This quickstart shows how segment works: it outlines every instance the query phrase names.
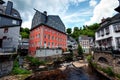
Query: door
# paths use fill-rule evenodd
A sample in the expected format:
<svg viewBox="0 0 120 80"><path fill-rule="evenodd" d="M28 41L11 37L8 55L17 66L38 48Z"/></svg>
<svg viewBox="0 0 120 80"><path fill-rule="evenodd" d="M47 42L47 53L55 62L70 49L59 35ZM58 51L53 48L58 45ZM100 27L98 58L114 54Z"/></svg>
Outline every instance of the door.
<svg viewBox="0 0 120 80"><path fill-rule="evenodd" d="M0 48L2 48L2 39L0 39Z"/></svg>

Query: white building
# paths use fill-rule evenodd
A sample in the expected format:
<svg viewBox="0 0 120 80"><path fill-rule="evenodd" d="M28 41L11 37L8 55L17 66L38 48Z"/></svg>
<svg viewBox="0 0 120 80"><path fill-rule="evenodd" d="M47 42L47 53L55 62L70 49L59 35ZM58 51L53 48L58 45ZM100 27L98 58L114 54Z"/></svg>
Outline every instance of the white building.
<svg viewBox="0 0 120 80"><path fill-rule="evenodd" d="M93 39L92 37L87 37L89 36L81 35L83 36L79 36L79 44L80 44L82 48L84 53L90 53L91 48L94 46Z"/></svg>
<svg viewBox="0 0 120 80"><path fill-rule="evenodd" d="M6 53L16 51L18 47L20 36L20 28L22 20L21 19L19 12L15 9L13 7L13 3L10 1L8 1L7 6L3 5L3 3L0 3L0 53L4 53L8 52Z"/></svg>
<svg viewBox="0 0 120 80"><path fill-rule="evenodd" d="M112 50L110 49L116 50L120 50L120 14L119 13L117 14L111 18L103 19L101 23L100 22L100 27L98 29L95 34L96 46L94 46L103 50Z"/></svg>

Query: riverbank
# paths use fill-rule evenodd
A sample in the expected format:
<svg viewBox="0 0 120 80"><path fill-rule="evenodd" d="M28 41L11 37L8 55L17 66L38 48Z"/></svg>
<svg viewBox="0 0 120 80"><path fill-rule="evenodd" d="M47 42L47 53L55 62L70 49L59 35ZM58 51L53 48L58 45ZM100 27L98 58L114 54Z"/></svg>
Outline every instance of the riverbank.
<svg viewBox="0 0 120 80"><path fill-rule="evenodd" d="M61 78L65 78L62 80L109 80L105 78L101 79L103 78L99 75L98 74L98 73L94 71L96 70L91 69L91 68L88 64L88 63L83 60L77 60L79 61L65 62L60 64L61 66L56 69L56 68L51 70L47 70L34 72L31 74L15 75L11 75L0 78L0 80L32 80L36 78L41 78L40 75L42 75L42 78L44 78L44 79L38 79L39 80L44 80L45 78L50 78L51 78L51 77L56 75L56 79L51 79L54 80L61 80ZM31 77L31 79L27 79L29 78ZM67 76L64 76L65 75Z"/></svg>

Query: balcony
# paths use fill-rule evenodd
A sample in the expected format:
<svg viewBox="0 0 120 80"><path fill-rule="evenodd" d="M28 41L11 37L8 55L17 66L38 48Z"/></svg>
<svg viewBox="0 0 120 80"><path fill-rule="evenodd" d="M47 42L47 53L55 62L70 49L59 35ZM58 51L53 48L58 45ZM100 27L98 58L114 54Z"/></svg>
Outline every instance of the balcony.
<svg viewBox="0 0 120 80"><path fill-rule="evenodd" d="M16 54L17 50L16 52L16 48L12 47L3 47L5 48L0 48L0 55L5 55Z"/></svg>
<svg viewBox="0 0 120 80"><path fill-rule="evenodd" d="M110 53L115 56L119 56L120 58L120 46L115 46L117 47L114 46L110 46L112 47L98 47L91 49L96 53Z"/></svg>

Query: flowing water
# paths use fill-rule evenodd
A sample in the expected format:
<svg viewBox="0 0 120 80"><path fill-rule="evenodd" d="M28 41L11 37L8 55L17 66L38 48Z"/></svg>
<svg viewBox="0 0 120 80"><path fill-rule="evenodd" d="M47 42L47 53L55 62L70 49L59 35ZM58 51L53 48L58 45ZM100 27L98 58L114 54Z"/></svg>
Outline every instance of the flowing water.
<svg viewBox="0 0 120 80"><path fill-rule="evenodd" d="M92 71L94 72L92 72L91 68L87 67L89 68L77 68L71 63L65 63L62 65L66 65L67 68L65 68L69 70L69 71L67 80L111 80L102 75L97 73L97 72Z"/></svg>

